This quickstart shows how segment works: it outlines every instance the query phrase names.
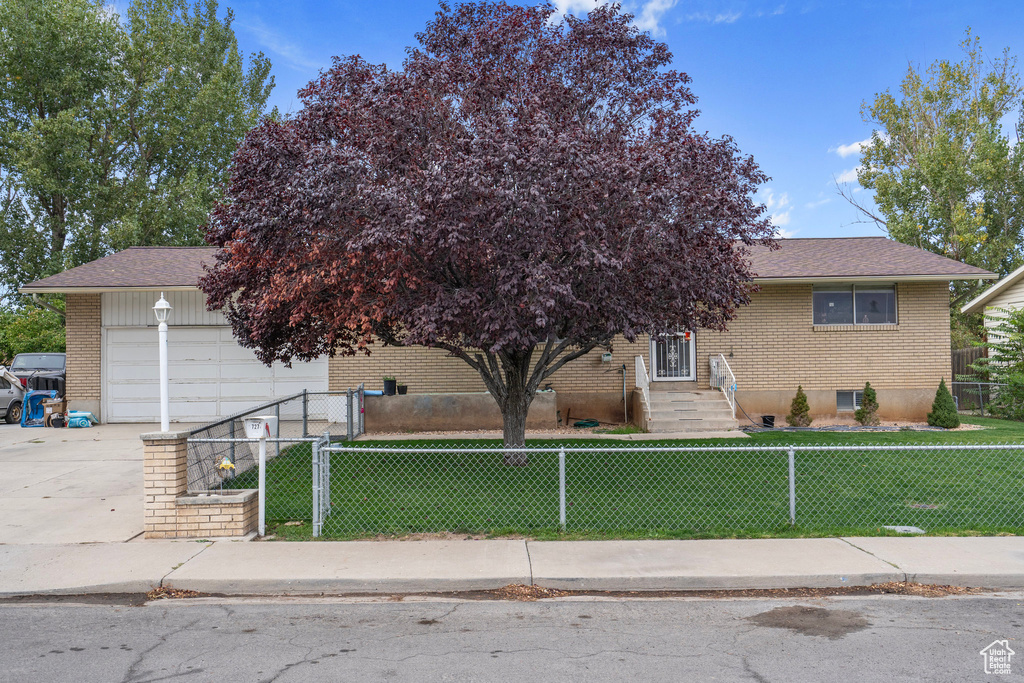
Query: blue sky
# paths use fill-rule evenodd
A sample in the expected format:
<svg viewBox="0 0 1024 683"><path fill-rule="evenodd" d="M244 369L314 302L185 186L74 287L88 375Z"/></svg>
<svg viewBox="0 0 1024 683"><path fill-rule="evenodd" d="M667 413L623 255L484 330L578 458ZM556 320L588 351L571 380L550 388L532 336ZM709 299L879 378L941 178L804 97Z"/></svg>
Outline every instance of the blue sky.
<svg viewBox="0 0 1024 683"><path fill-rule="evenodd" d="M871 126L861 120L861 102L886 89L896 91L910 63L926 67L937 59L961 59L960 43L968 26L981 39L985 54L992 59L1008 46L1014 55L1024 56L1024 2L924 1L884 2L716 0L628 0L623 4L638 17L638 23L668 45L675 56L674 67L691 75L701 114L696 127L717 136L731 134L745 153L752 154L772 180L760 191L783 235L799 237L883 235L873 224L858 223L858 213L837 194L834 179L849 178L859 159L854 143L870 137ZM243 52L263 51L271 60L277 84L270 103L285 112L298 109L296 91L330 63L332 55L360 54L369 61L400 67L405 50L437 9L433 1L393 0L316 2L311 0L221 0L235 12L235 29ZM558 8L578 13L593 5L595 0L556 0ZM859 190L858 202L868 194Z"/></svg>

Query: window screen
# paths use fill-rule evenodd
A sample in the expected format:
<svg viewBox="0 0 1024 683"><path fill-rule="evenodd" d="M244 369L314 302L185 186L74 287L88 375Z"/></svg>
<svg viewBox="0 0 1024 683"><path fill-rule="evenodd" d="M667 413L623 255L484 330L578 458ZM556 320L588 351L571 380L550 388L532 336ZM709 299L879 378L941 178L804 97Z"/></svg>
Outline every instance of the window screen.
<svg viewBox="0 0 1024 683"><path fill-rule="evenodd" d="M851 412L861 407L862 395L863 391L837 391L837 411L842 412Z"/></svg>

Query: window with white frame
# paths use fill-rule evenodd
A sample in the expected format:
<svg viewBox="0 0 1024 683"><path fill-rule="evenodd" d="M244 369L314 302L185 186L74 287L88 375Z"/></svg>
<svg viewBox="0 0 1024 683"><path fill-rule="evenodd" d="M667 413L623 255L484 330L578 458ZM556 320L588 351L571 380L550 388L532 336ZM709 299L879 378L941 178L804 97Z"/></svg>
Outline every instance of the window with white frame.
<svg viewBox="0 0 1024 683"><path fill-rule="evenodd" d="M866 285L815 285L813 289L813 324L818 325L876 325L897 323L896 288L895 284L868 284Z"/></svg>

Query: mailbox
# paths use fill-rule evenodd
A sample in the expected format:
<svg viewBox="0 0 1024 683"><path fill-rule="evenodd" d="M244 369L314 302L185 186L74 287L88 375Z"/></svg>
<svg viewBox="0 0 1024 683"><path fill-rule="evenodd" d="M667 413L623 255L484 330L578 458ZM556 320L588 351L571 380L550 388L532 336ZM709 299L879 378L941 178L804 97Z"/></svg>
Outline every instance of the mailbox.
<svg viewBox="0 0 1024 683"><path fill-rule="evenodd" d="M275 436L278 419L275 415L268 415L266 416L260 416L248 417L243 420L245 432L247 438L266 438Z"/></svg>

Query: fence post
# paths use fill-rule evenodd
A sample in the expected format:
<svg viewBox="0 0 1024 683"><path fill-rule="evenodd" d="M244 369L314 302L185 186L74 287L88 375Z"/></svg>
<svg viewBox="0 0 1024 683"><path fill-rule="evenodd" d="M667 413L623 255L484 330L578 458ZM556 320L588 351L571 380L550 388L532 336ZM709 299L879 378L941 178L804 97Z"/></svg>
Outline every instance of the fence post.
<svg viewBox="0 0 1024 683"><path fill-rule="evenodd" d="M565 451L564 446L559 449L559 504L560 526L562 532L566 532L566 488L565 465Z"/></svg>
<svg viewBox="0 0 1024 683"><path fill-rule="evenodd" d="M360 436L365 432L364 413L364 384L361 383L358 388L358 406L359 410L358 413L358 425L359 429L358 432Z"/></svg>
<svg viewBox="0 0 1024 683"><path fill-rule="evenodd" d="M318 442L312 442L312 503L313 507L312 512L312 536L317 538L320 534L322 493L321 488L322 484L319 457L319 451Z"/></svg>
<svg viewBox="0 0 1024 683"><path fill-rule="evenodd" d="M303 388L303 400L302 423L302 434L303 438L308 437L308 389Z"/></svg>
<svg viewBox="0 0 1024 683"><path fill-rule="evenodd" d="M275 406L276 424L275 429L275 437L280 439L280 403L277 403ZM281 444L278 440L275 445L276 445L276 455L280 457Z"/></svg>
<svg viewBox="0 0 1024 683"><path fill-rule="evenodd" d="M795 525L796 517L796 498L795 475L795 449L791 446L788 451L789 487L790 525Z"/></svg>
<svg viewBox="0 0 1024 683"><path fill-rule="evenodd" d="M985 414L984 405L984 397L982 393L982 387L981 383L978 383L978 389L979 403L981 415L983 418Z"/></svg>
<svg viewBox="0 0 1024 683"><path fill-rule="evenodd" d="M346 415L347 441L352 441L354 434L353 415L354 417L353 402L353 390L348 387L346 395L346 408L347 412Z"/></svg>
<svg viewBox="0 0 1024 683"><path fill-rule="evenodd" d="M236 462L236 445L233 439L235 439L235 421L231 420L229 424L229 435L232 440L230 444L230 459L233 464Z"/></svg>
<svg viewBox="0 0 1024 683"><path fill-rule="evenodd" d="M321 476L322 502L321 527L325 517L331 515L331 469L330 469L332 453L330 449L331 441L329 432L325 430L322 436L327 451L321 453L323 471ZM326 455L326 460L322 460L324 455Z"/></svg>

